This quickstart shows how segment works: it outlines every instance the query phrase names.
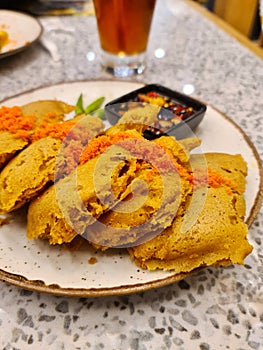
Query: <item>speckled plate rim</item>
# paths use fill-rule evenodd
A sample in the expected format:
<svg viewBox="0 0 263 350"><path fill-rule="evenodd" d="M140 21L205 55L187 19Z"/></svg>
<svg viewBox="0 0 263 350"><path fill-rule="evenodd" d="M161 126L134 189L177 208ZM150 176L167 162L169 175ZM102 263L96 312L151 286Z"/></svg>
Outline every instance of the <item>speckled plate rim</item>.
<svg viewBox="0 0 263 350"><path fill-rule="evenodd" d="M18 16L23 16L24 19L27 19L33 23L38 27L38 32L31 41L24 45L21 45L15 48L8 51L2 52L0 50L0 59L8 57L16 54L24 50L29 47L37 41L38 41L41 36L43 33L43 27L39 20L25 13L21 12L3 9L0 9L0 14L3 12L7 12L11 15L12 15L16 18L18 18ZM27 41L27 37L26 37L22 39L26 42Z"/></svg>
<svg viewBox="0 0 263 350"><path fill-rule="evenodd" d="M143 283L139 283L132 285L125 285L116 287L104 288L97 289L95 288L85 289L87 288L63 288L58 285L54 284L50 285L46 285L43 281L35 280L37 281L25 279L25 277L13 274L0 270L0 280L8 284L28 290L37 292L41 292L54 295L60 296L83 297L99 297L130 294L142 292L152 289L157 288L163 287L170 284L177 282L191 275L196 271L189 273L183 273L170 276L163 279L156 280L153 282Z"/></svg>
<svg viewBox="0 0 263 350"><path fill-rule="evenodd" d="M138 283L131 285L123 285L107 288L64 288L56 284L46 285L42 280L31 280L20 275L11 273L0 269L0 280L8 284L21 288L32 291L44 293L61 296L76 297L100 297L122 295L143 292L155 288L159 288L179 281L201 270L203 268L199 268L189 273L173 274L170 276L158 279L153 281L142 283ZM259 173L259 188L254 203L246 220L247 225L251 226L259 211L263 200L263 168L261 160L256 148L248 136L241 127L225 114L211 105L208 105L213 109L230 123L239 131L250 148L257 162ZM28 90L5 99L0 102L2 104L6 101L43 88L58 86L64 84L76 83L76 81L69 81L67 82L63 82L53 85L42 86L34 89ZM85 81L78 81L82 83L89 82L96 82L111 81L115 82L118 80L97 79ZM131 83L145 85L143 82L133 81L128 82ZM122 81L126 83L127 81Z"/></svg>
<svg viewBox="0 0 263 350"><path fill-rule="evenodd" d="M215 111L216 111L237 129L238 129L241 134L253 153L254 156L257 162L258 167L259 171L259 189L253 205L247 218L245 222L250 227L255 219L261 207L263 200L263 168L262 161L260 157L256 148L251 140L241 127L236 123L229 117L218 109L210 105Z"/></svg>

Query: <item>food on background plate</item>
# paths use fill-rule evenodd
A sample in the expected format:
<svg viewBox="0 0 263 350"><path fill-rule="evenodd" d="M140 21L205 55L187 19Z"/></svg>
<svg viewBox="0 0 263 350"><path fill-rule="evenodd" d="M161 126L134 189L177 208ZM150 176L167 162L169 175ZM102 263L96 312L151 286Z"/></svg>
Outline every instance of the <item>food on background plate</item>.
<svg viewBox="0 0 263 350"><path fill-rule="evenodd" d="M0 30L0 53L2 49L8 42L8 40L9 36L7 32L3 30Z"/></svg>
<svg viewBox="0 0 263 350"><path fill-rule="evenodd" d="M0 175L1 184L0 203L3 211L8 212L28 202L27 227L27 235L29 239L45 239L50 244L62 244L71 243L78 237L84 238L97 249L106 249L121 246L129 252L131 259L142 268L151 270L158 269L172 270L176 273L187 273L199 267L215 265L243 264L246 256L251 252L252 248L247 240L247 227L244 222L245 204L243 195L245 187L246 165L241 155L231 155L216 153L190 155L190 151L200 145L200 140L196 138L177 140L171 136L163 136L151 142L142 137L150 119L158 114L159 106L146 106L126 112L116 125L102 132L99 118L94 125L94 135L88 137L88 144L83 129L73 127L74 120L59 122L61 126L69 125L68 129L60 128L63 140L46 130L53 130L57 136L56 122L43 128L43 115L37 127L24 127L25 133L19 136L27 140L26 148L17 155L5 166ZM33 169L27 179L23 176L28 168ZM81 125L81 117L76 116L76 125ZM80 137L76 145L73 131ZM10 131L5 129L0 134L8 133L14 136Z"/></svg>

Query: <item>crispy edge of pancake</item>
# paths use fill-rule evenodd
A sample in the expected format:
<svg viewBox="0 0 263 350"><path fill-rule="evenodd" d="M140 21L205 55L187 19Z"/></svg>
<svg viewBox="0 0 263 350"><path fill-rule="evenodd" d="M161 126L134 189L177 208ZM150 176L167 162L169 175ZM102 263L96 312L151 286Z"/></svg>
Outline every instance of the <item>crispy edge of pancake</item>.
<svg viewBox="0 0 263 350"><path fill-rule="evenodd" d="M233 156L222 154L211 154L206 155L208 166L233 181L238 181L240 186L233 194L227 194L225 187L202 189L195 191L197 204L201 202L202 207L200 212L196 221L189 226L187 223L187 216L191 217L191 198L189 198L188 206L181 209L182 216L177 216L172 225L152 240L137 246L128 249L131 257L137 265L145 269L153 270L158 269L172 270L178 273L190 272L198 267L214 265L218 265L243 264L245 258L253 249L247 239L247 235L248 231L247 226L243 221L245 212L245 202L243 197L243 193L245 188L246 164L240 155ZM192 158L196 160L196 166L199 165L198 155L193 155ZM202 197L206 200L202 203ZM194 206L192 210L196 210Z"/></svg>
<svg viewBox="0 0 263 350"><path fill-rule="evenodd" d="M65 119L65 115L75 110L76 107L68 104L62 101L56 100L40 100L36 101L30 102L20 107L23 115L32 115L36 117L37 118L36 127L38 127L45 117L49 116L52 112L52 118L49 118L48 123L52 123L62 121Z"/></svg>
<svg viewBox="0 0 263 350"><path fill-rule="evenodd" d="M50 137L49 137L38 140L29 146L10 161L4 168L0 174L0 212L7 213L22 206L24 204L36 196L39 192L43 190L48 183L54 181L54 172L57 154L61 146L61 141Z"/></svg>
<svg viewBox="0 0 263 350"><path fill-rule="evenodd" d="M12 134L7 131L2 131L0 134L0 172L4 167L17 153L23 149L28 145L28 141L26 141L22 139L16 139Z"/></svg>

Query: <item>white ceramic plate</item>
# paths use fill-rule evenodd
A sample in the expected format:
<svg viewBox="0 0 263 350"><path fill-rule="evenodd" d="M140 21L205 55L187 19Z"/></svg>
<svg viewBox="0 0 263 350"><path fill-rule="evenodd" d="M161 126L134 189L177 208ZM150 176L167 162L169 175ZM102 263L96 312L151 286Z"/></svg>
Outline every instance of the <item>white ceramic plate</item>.
<svg viewBox="0 0 263 350"><path fill-rule="evenodd" d="M165 285L182 279L185 275L176 275L171 272L159 271L154 272L144 271L131 262L127 252L119 250L102 253L96 253L91 249L86 248L76 252L67 250L62 247L50 246L41 240L29 241L26 237L26 220L23 210L10 224L0 227L0 279L7 282L27 289L63 295L84 296L98 296L131 293ZM228 118L209 105L206 114L196 133L203 140L202 151L224 152L233 154L241 153L248 164L247 190L245 194L247 205L246 221L250 225L259 210L261 200L262 174L261 163L254 147L242 130ZM105 96L107 102L142 86L142 84L130 82L110 81L87 81L61 84L31 91L11 98L0 104L5 106L19 105L41 99L59 99L69 103L75 104L79 94L83 93L85 103L89 103L100 96ZM89 259L95 257L97 261L95 264L90 264ZM224 130L223 134L219 130Z"/></svg>
<svg viewBox="0 0 263 350"><path fill-rule="evenodd" d="M23 13L14 11L6 10L0 10L0 30L3 30L7 32L9 37L7 44L3 46L2 50L0 52L0 59L14 54L23 50L33 43L38 40L42 33L42 27L38 20L33 17Z"/></svg>

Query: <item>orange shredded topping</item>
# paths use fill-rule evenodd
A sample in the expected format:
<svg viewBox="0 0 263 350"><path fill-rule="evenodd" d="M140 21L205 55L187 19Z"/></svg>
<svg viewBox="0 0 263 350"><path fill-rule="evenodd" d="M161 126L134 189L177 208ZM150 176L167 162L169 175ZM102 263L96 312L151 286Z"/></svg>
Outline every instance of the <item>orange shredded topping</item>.
<svg viewBox="0 0 263 350"><path fill-rule="evenodd" d="M211 170L211 168L206 168L208 169L195 169L194 173L190 171L188 178L189 181L192 185L194 189L197 189L202 187L209 186L215 188L225 186L228 194L232 194L234 189L238 188L238 184L236 184L229 180L224 178L222 175Z"/></svg>
<svg viewBox="0 0 263 350"><path fill-rule="evenodd" d="M173 156L172 152L163 145L158 145L125 132L120 132L116 134L104 135L99 136L90 140L80 156L83 145L87 142L87 129L83 132L82 128L74 128L76 121L69 121L50 123L50 121L56 114L50 113L42 119L41 124L36 128L36 116L23 116L21 108L17 106L9 107L0 107L0 131L7 131L13 134L15 138L19 138L31 142L35 141L48 136L62 140L70 133L69 139L70 143L66 144L66 153L67 165L66 174L70 173L80 158L80 164L82 164L106 151L112 145L128 139L120 145L130 151L141 160L137 162L137 171L145 161L149 163L153 160L154 164L148 174L148 181L152 181L155 172L167 172L176 170L179 175L186 178L195 189L209 185L214 188L225 186L227 193L232 194L237 185L226 179L220 174L212 171L210 168L192 171L180 164L177 159ZM149 147L144 146L146 142L149 142Z"/></svg>
<svg viewBox="0 0 263 350"><path fill-rule="evenodd" d="M47 116L43 117L41 121L40 125L37 125L37 116L29 116L23 115L21 108L17 106L11 107L6 107L4 106L0 108L0 131L7 131L13 134L14 138L19 138L25 140L29 142L33 142L45 137L50 136L59 139L63 140L73 127L76 125L76 121L70 120L71 121L53 122L52 121L56 115L55 113L48 113ZM80 128L76 128L72 133L74 133L74 138L81 137L86 139L87 135L90 131L85 130L84 137L80 131Z"/></svg>
<svg viewBox="0 0 263 350"><path fill-rule="evenodd" d="M50 123L50 121L57 115L54 113L50 113L42 119L41 123L38 127L36 124L37 120L36 116L29 116L23 115L21 108L17 106L11 107L6 107L4 106L0 108L0 131L7 131L11 133L14 137L33 142L39 139L47 136L51 136L55 138L63 139L75 124L75 122L71 121L64 122Z"/></svg>
<svg viewBox="0 0 263 350"><path fill-rule="evenodd" d="M27 141L30 137L30 133L35 126L36 121L36 117L34 116L25 116L23 115L20 107L16 106L12 107L1 107L0 110L0 131L8 131L13 134L17 138L21 138Z"/></svg>
<svg viewBox="0 0 263 350"><path fill-rule="evenodd" d="M145 139L137 138L133 138L135 139L130 139L121 144L121 146L131 152L131 154L141 161L145 162L150 163L152 167L154 172L164 173L178 171L176 167L177 163L172 154L168 152L166 148L162 146Z"/></svg>
<svg viewBox="0 0 263 350"><path fill-rule="evenodd" d="M124 132L120 132L116 134L104 135L102 135L96 138L90 140L88 144L85 148L80 158L80 164L83 164L89 160L101 154L107 150L110 146L126 139L132 138L136 138Z"/></svg>
<svg viewBox="0 0 263 350"><path fill-rule="evenodd" d="M147 172L147 181L150 182L153 180L154 172L155 171L151 170Z"/></svg>
<svg viewBox="0 0 263 350"><path fill-rule="evenodd" d="M113 135L103 135L91 140L84 150L80 158L80 165L91 159L105 152L108 147L119 142L122 147L130 151L132 155L136 156L139 159L136 165L136 169L139 170L142 164L146 162L151 163L152 169L147 172L147 181L151 182L155 173L160 173L176 171L180 177L185 177L193 188L192 190L207 186L215 188L225 186L227 193L231 193L237 186L237 185L226 179L220 174L212 171L210 168L206 169L195 169L195 172L179 163L177 159L173 156L171 151L164 146L157 145L145 139L137 138L133 135L130 135L124 132L120 132ZM144 143L149 143L149 147Z"/></svg>
<svg viewBox="0 0 263 350"><path fill-rule="evenodd" d="M41 124L39 128L37 129L32 137L33 142L42 138L49 136L62 140L66 137L70 130L75 126L76 122L74 121L68 121L66 122L60 122L49 124L45 122Z"/></svg>

